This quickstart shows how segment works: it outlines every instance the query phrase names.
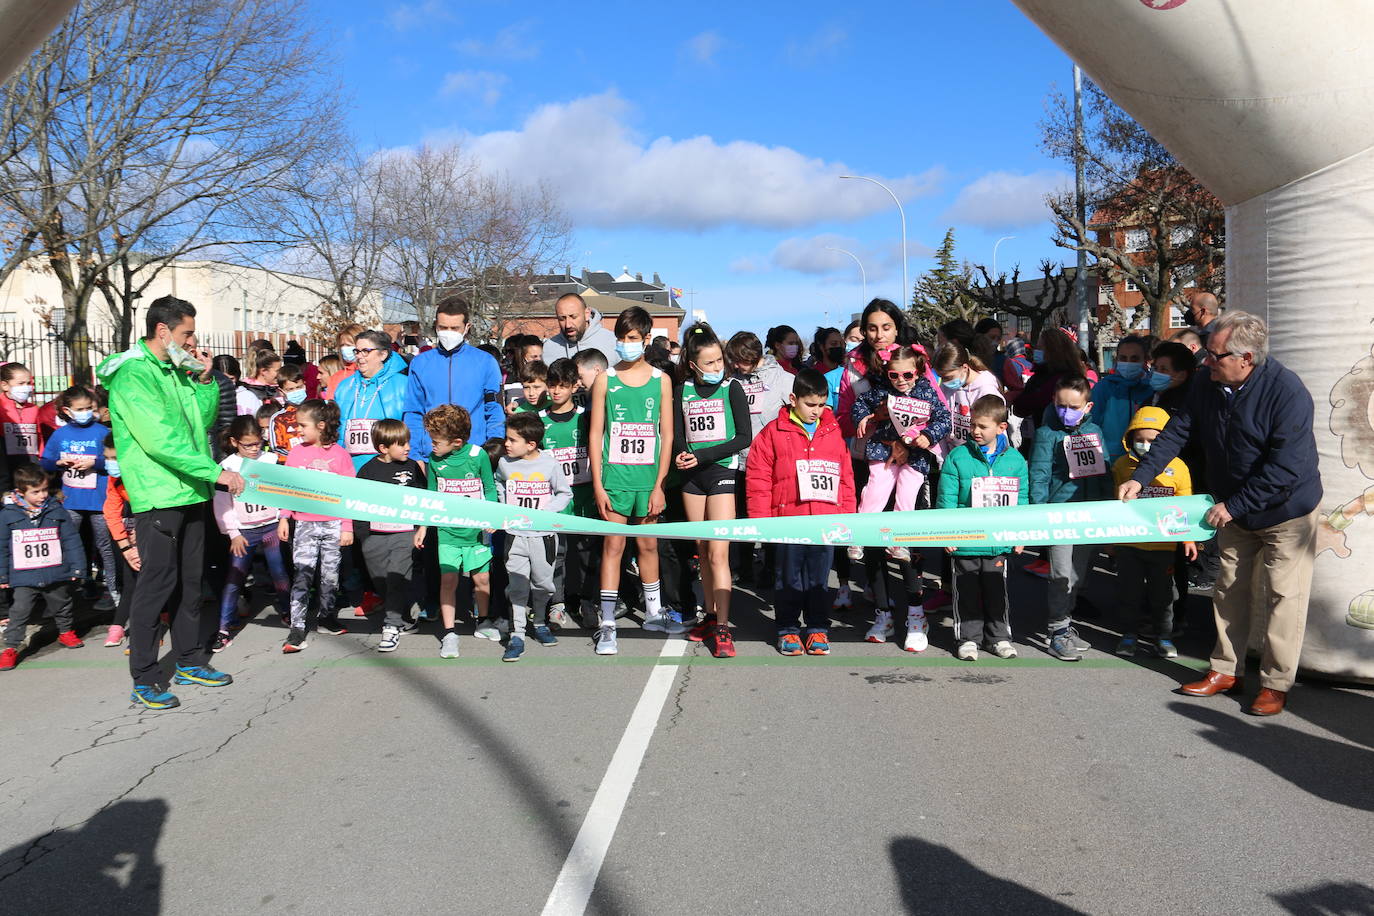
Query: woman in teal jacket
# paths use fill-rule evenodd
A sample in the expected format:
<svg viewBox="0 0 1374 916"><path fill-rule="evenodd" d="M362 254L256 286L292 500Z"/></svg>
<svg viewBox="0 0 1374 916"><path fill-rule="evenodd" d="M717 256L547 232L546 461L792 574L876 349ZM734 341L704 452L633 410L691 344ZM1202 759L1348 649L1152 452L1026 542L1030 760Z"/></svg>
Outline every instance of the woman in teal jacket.
<svg viewBox="0 0 1374 916"><path fill-rule="evenodd" d="M350 454L356 470L377 454L371 440L371 424L380 419L402 419L408 382L405 360L392 350L390 336L384 332L368 330L358 335L355 342L357 371L349 375L339 383L333 397L340 411L340 442Z"/></svg>

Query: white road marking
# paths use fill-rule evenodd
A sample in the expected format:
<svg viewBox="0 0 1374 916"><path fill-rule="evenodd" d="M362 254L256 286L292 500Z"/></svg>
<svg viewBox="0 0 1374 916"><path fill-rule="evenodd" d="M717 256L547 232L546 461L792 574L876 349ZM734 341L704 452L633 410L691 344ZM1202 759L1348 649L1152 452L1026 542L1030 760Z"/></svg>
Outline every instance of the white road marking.
<svg viewBox="0 0 1374 916"><path fill-rule="evenodd" d="M664 705L678 673L678 665L656 665L651 673L542 912L546 916L581 916L585 910ZM681 638L670 638L664 645L659 658L675 658L685 654L688 642Z"/></svg>

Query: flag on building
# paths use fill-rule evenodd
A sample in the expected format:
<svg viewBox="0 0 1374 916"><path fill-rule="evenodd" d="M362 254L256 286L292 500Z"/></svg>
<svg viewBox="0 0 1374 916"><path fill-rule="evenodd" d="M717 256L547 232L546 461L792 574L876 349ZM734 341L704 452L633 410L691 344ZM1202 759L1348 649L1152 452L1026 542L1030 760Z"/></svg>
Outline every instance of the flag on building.
<svg viewBox="0 0 1374 916"><path fill-rule="evenodd" d="M683 290L679 288L670 288L670 292L671 300L675 303L683 296Z"/></svg>

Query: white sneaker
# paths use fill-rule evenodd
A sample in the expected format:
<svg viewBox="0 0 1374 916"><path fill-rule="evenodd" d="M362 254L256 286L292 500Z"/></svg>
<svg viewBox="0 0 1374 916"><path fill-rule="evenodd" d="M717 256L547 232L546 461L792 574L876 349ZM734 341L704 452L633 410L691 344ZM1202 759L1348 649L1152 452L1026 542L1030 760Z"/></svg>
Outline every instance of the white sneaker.
<svg viewBox="0 0 1374 916"><path fill-rule="evenodd" d="M878 611L875 615L875 620L865 636L866 641L877 643L884 643L893 635L895 631L890 612L886 611Z"/></svg>
<svg viewBox="0 0 1374 916"><path fill-rule="evenodd" d="M907 632L903 648L908 652L922 652L929 647L928 633L929 625L926 618L923 614L918 616L909 615L907 621Z"/></svg>
<svg viewBox="0 0 1374 916"><path fill-rule="evenodd" d="M647 631L660 632L670 635L680 635L688 629L683 623L679 615L665 607L660 613L651 615L646 614L642 628Z"/></svg>
<svg viewBox="0 0 1374 916"><path fill-rule="evenodd" d="M382 632L382 637L377 647L378 652L389 652L393 651L398 647L401 631L399 627L384 626Z"/></svg>
<svg viewBox="0 0 1374 916"><path fill-rule="evenodd" d="M901 562L910 562L911 556L909 548L898 546L888 547L886 552L889 558Z"/></svg>
<svg viewBox="0 0 1374 916"><path fill-rule="evenodd" d="M439 654L441 658L450 659L459 657L459 639L458 634L450 632L443 637Z"/></svg>
<svg viewBox="0 0 1374 916"><path fill-rule="evenodd" d="M618 653L618 646L616 626L612 623L603 623L598 630L595 639L595 655L614 655Z"/></svg>
<svg viewBox="0 0 1374 916"><path fill-rule="evenodd" d="M570 624L564 603L559 602L550 605L547 615L548 625L561 629L568 628Z"/></svg>
<svg viewBox="0 0 1374 916"><path fill-rule="evenodd" d="M474 636L478 638L494 641L500 641L502 636L502 631L501 624L505 622L504 620L499 621L491 618L485 618L479 621L475 629ZM505 629L509 632L508 624Z"/></svg>
<svg viewBox="0 0 1374 916"><path fill-rule="evenodd" d="M998 657L1004 659L1016 658L1018 654L1014 646L1009 641L1003 640L993 644L991 651Z"/></svg>
<svg viewBox="0 0 1374 916"><path fill-rule="evenodd" d="M956 657L961 660L974 661L978 659L978 651L976 643L972 641L966 641L959 644L956 653Z"/></svg>
<svg viewBox="0 0 1374 916"><path fill-rule="evenodd" d="M848 608L852 607L853 598L850 588L847 584L841 584L836 591L833 608L837 609Z"/></svg>
<svg viewBox="0 0 1374 916"><path fill-rule="evenodd" d="M850 546L847 550L847 554L850 560L856 562L862 562L864 558L864 548L861 546L854 545L856 546Z"/></svg>

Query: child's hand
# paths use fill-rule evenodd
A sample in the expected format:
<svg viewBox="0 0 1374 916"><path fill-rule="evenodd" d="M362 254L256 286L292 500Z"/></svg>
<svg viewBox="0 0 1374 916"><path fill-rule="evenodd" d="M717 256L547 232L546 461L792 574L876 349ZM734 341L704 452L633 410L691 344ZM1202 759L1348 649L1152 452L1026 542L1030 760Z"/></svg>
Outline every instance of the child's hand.
<svg viewBox="0 0 1374 916"><path fill-rule="evenodd" d="M657 519L663 512L666 506L666 498L661 487L656 487L652 492L649 500L647 518Z"/></svg>
<svg viewBox="0 0 1374 916"><path fill-rule="evenodd" d="M236 557L244 557L247 551L247 541L242 535L233 537L230 544L231 554Z"/></svg>
<svg viewBox="0 0 1374 916"><path fill-rule="evenodd" d="M914 440L914 443L917 448L924 450L929 450L933 447L933 443L926 434L922 433Z"/></svg>
<svg viewBox="0 0 1374 916"><path fill-rule="evenodd" d="M595 500L598 511L603 520L608 520L613 511L609 497L601 486L597 485L594 491Z"/></svg>
<svg viewBox="0 0 1374 916"><path fill-rule="evenodd" d="M1184 554L1186 559L1191 562L1196 560L1199 554L1198 546L1195 542L1185 541L1183 545Z"/></svg>
<svg viewBox="0 0 1374 916"><path fill-rule="evenodd" d="M340 539L340 543L341 547L350 547L354 542L354 535L352 530L345 530L341 532Z"/></svg>
<svg viewBox="0 0 1374 916"><path fill-rule="evenodd" d="M857 426L857 438L864 438L868 436L871 430L873 423L873 415L871 414L862 419Z"/></svg>
<svg viewBox="0 0 1374 916"><path fill-rule="evenodd" d="M413 536L413 548L416 550L422 550L426 539L427 531L426 527L417 527Z"/></svg>
<svg viewBox="0 0 1374 916"><path fill-rule="evenodd" d="M1022 554L1024 550L1024 546L1018 545L1013 548L1013 552L1018 555Z"/></svg>
<svg viewBox="0 0 1374 916"><path fill-rule="evenodd" d="M281 543L285 544L289 542L290 530L288 519L280 519L278 526L278 537Z"/></svg>
<svg viewBox="0 0 1374 916"><path fill-rule="evenodd" d="M94 468L95 464L95 457L87 456L83 456L74 459L70 462L70 466L81 471L88 471Z"/></svg>
<svg viewBox="0 0 1374 916"><path fill-rule="evenodd" d="M948 546L944 548L947 553L952 554L958 549L954 546ZM1019 552L1019 547L1018 550Z"/></svg>
<svg viewBox="0 0 1374 916"><path fill-rule="evenodd" d="M680 470L688 470L697 466L698 462L694 454L690 452L681 452L676 456L675 461L676 467Z"/></svg>

